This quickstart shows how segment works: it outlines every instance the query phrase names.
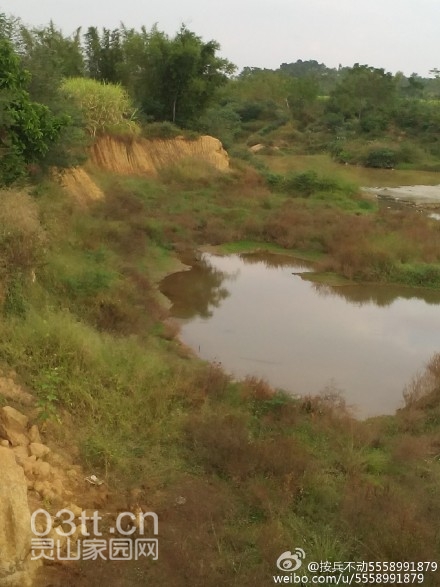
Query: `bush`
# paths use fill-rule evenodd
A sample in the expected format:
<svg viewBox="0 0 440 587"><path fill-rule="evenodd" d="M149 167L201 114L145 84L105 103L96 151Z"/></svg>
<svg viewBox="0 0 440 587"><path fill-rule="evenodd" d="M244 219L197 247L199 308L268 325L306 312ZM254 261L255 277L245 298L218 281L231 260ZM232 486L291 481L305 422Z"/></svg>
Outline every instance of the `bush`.
<svg viewBox="0 0 440 587"><path fill-rule="evenodd" d="M287 117L283 117L271 122L259 130L259 134L263 136L264 136L276 130L277 130L283 126L287 123L289 119Z"/></svg>
<svg viewBox="0 0 440 587"><path fill-rule="evenodd" d="M260 102L256 102L248 101L250 102L245 102L236 107L236 111L240 118L244 123L251 121L259 120L264 112L264 106Z"/></svg>
<svg viewBox="0 0 440 587"><path fill-rule="evenodd" d="M232 146L234 141L241 129L241 121L240 117L229 104L226 106L213 106L206 111L199 120L197 124L199 130L204 133L216 137L221 141L225 148Z"/></svg>
<svg viewBox="0 0 440 587"><path fill-rule="evenodd" d="M104 84L92 79L82 78L71 78L64 80L61 88L65 95L74 101L81 111L87 130L91 136L106 132L116 134L137 135L140 127L134 122L135 112L127 92L121 86L113 84Z"/></svg>
<svg viewBox="0 0 440 587"><path fill-rule="evenodd" d="M426 263L415 263L413 264L404 264L395 266L392 276L392 279L411 286L438 287L440 283L440 266Z"/></svg>
<svg viewBox="0 0 440 587"><path fill-rule="evenodd" d="M431 167L427 162L432 158L422 146L410 140L400 141L397 144L389 140L380 141L378 140L366 142L359 140L342 138L338 138L327 145L329 152L336 161L346 164L359 164L367 167L388 169L392 168L407 169L417 168L435 171L439 164L434 160Z"/></svg>
<svg viewBox="0 0 440 587"><path fill-rule="evenodd" d="M314 170L308 170L303 172L291 173L285 176L271 172L265 173L266 181L271 187L293 195L298 194L307 197L315 193L322 192L341 192L351 194L355 191L352 186L335 178L323 176L319 176Z"/></svg>
<svg viewBox="0 0 440 587"><path fill-rule="evenodd" d="M149 139L164 139L162 140L172 139L180 136L188 140L196 140L200 137L200 133L198 131L187 129L183 129L171 122L167 121L161 122L152 122L144 125L141 132L143 137Z"/></svg>
<svg viewBox="0 0 440 587"><path fill-rule="evenodd" d="M366 167L391 169L397 166L398 160L398 153L394 150L387 148L381 148L377 149L373 149L368 152L365 158L364 163Z"/></svg>
<svg viewBox="0 0 440 587"><path fill-rule="evenodd" d="M179 127L172 123L167 121L162 122L155 122L147 124L142 128L142 136L148 139L170 139L175 138L182 135L183 131Z"/></svg>

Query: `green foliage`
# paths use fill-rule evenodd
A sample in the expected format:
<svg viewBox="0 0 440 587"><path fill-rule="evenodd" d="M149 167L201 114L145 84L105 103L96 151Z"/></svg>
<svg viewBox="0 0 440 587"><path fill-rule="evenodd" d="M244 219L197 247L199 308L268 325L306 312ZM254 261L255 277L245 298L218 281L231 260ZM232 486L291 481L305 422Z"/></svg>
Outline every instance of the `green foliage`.
<svg viewBox="0 0 440 587"><path fill-rule="evenodd" d="M61 422L57 412L60 404L60 390L63 383L63 378L61 373L59 367L51 367L53 368L42 369L39 375L33 384L37 394L37 405L39 409L39 420L44 421L50 419L54 419Z"/></svg>
<svg viewBox="0 0 440 587"><path fill-rule="evenodd" d="M398 159L398 155L395 150L390 149L386 148L382 148L378 149L374 149L370 150L366 156L365 161L365 167L381 168L390 169L396 167Z"/></svg>
<svg viewBox="0 0 440 587"><path fill-rule="evenodd" d="M228 74L232 73L235 68L230 62L215 55L221 46L215 41L204 43L201 38L183 26L173 39L153 28L148 37L147 56L148 69L145 70L145 96L142 104L144 112L160 120L169 120L180 125L186 126L192 121L199 117L207 107L218 89L226 83Z"/></svg>
<svg viewBox="0 0 440 587"><path fill-rule="evenodd" d="M258 132L259 135L264 136L265 136L280 128L284 126L288 120L288 118L285 114L285 116L277 116L277 118L268 124L262 127Z"/></svg>
<svg viewBox="0 0 440 587"><path fill-rule="evenodd" d="M81 78L65 79L62 85L62 90L67 97L73 100L80 109L82 113L87 131L92 137L104 132L113 133L122 133L135 136L140 130L134 120L135 113L127 93L122 87L112 84L105 84L91 79Z"/></svg>
<svg viewBox="0 0 440 587"><path fill-rule="evenodd" d="M199 119L197 125L198 129L205 134L213 136L219 139L226 149L232 146L241 129L241 120L239 115L230 104L223 106L215 106L208 109Z"/></svg>
<svg viewBox="0 0 440 587"><path fill-rule="evenodd" d="M184 131L174 124L168 121L162 122L154 122L143 125L142 130L142 136L149 139L170 139L175 138L184 134Z"/></svg>
<svg viewBox="0 0 440 587"><path fill-rule="evenodd" d="M24 293L25 289L24 284L25 280L23 276L18 273L8 279L3 308L4 314L6 315L25 316L27 307Z"/></svg>
<svg viewBox="0 0 440 587"><path fill-rule="evenodd" d="M253 105L254 109L256 104L263 105L265 109L270 108L280 108L287 110L286 98L287 98L290 81L285 75L271 70L255 68L245 68L236 79L232 80L227 89L226 95L238 104L243 104Z"/></svg>
<svg viewBox="0 0 440 587"><path fill-rule="evenodd" d="M41 28L28 29L21 24L20 31L19 50L23 67L30 73L30 79L28 85L28 90L32 100L47 105L51 110L58 108L60 99L59 88L64 77L75 77L84 75L84 67L81 44L80 29L71 37L65 37L61 30L56 29L53 22L46 26Z"/></svg>
<svg viewBox="0 0 440 587"><path fill-rule="evenodd" d="M121 37L121 32L117 29L110 31L109 29L103 28L101 35L96 27L89 27L84 36L85 44L85 60L88 76L96 80L106 83L111 83L116 84L120 82L120 70L123 59L123 51Z"/></svg>
<svg viewBox="0 0 440 587"><path fill-rule="evenodd" d="M28 75L21 67L19 58L14 52L11 44L8 40L0 38L0 126L1 130L0 141L0 185L8 185L21 178L26 177L29 165L39 163L47 154L51 145L58 137L62 128L68 124L69 120L66 115L53 116L46 106L31 101L25 88L28 80Z"/></svg>
<svg viewBox="0 0 440 587"><path fill-rule="evenodd" d="M366 132L377 130L383 130L387 125L396 102L396 79L389 73L385 73L384 69L378 69L364 65L355 64L352 68L347 70L330 94L330 98L326 106L326 110L332 113L341 114L345 121L352 119L356 121L361 131Z"/></svg>
<svg viewBox="0 0 440 587"><path fill-rule="evenodd" d="M118 276L116 272L108 270L105 264L107 254L105 250L98 250L96 251L86 251L82 254L75 255L70 252L58 252L54 260L49 256L49 263L46 269L46 275L50 274L54 289L58 289L65 292L68 297L81 299L90 298L103 293L108 290L116 280Z"/></svg>
<svg viewBox="0 0 440 587"><path fill-rule="evenodd" d="M316 117L318 111L316 107L320 104L317 99L319 89L318 82L311 77L303 77L295 79L293 77L288 86L288 91L287 100L292 117L300 123L300 127L304 128L309 123Z"/></svg>
<svg viewBox="0 0 440 587"><path fill-rule="evenodd" d="M315 193L322 192L336 192L341 191L350 194L355 193L355 188L347 183L336 178L332 177L320 176L315 170L308 170L303 172L291 173L284 176L279 174L269 173L266 174L266 179L269 185L280 191L295 195L301 195L307 197Z"/></svg>
<svg viewBox="0 0 440 587"><path fill-rule="evenodd" d="M318 85L320 95L327 95L333 89L341 75L341 70L327 67L324 63L319 63L315 60L310 60L304 61L300 59L293 63L285 63L281 64L279 71L298 80L306 78L306 79L313 80Z"/></svg>
<svg viewBox="0 0 440 587"><path fill-rule="evenodd" d="M440 267L438 264L418 263L413 263L411 264L397 264L394 266L391 278L398 282L413 286L432 287L440 288Z"/></svg>
<svg viewBox="0 0 440 587"><path fill-rule="evenodd" d="M78 76L84 73L80 33L79 29L72 37L65 37L60 30L57 30L52 22L48 26L37 29L28 29L19 20L5 24L5 34L13 43L20 58L22 66L28 73L26 88L31 99L48 107L54 117L62 119L65 123L61 128L55 140L48 145L48 149L45 155L38 163L44 173L51 167L63 168L83 163L86 155L86 135L83 129L83 122L79 111L72 102L68 101L60 91L60 85L64 76Z"/></svg>
<svg viewBox="0 0 440 587"><path fill-rule="evenodd" d="M265 110L264 103L254 100L256 101L246 101L235 106L235 110L243 123L260 119Z"/></svg>
<svg viewBox="0 0 440 587"><path fill-rule="evenodd" d="M435 171L435 162L431 161L432 157L414 141L410 140L401 141L397 143L389 140L385 140L365 141L361 139L353 140L336 140L328 145L328 149L337 162L361 165L366 167L387 169L396 168L402 169L416 167L420 169L425 166L432 164Z"/></svg>

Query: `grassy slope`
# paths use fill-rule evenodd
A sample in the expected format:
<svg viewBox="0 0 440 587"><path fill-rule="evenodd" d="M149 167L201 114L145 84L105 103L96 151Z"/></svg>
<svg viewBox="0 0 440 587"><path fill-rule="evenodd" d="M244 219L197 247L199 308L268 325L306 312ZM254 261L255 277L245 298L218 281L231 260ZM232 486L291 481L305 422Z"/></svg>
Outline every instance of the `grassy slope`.
<svg viewBox="0 0 440 587"><path fill-rule="evenodd" d="M124 508L124 494L138 488L138 501L160 514L160 558L157 564L127 569L126 585L252 585L270 583L279 554L302 546L309 560L437 560L440 554L439 519L440 372L437 361L430 366L434 379L431 395L394 416L359 423L349 416L337 398L307 398L296 400L274 393L262 381L230 382L218 368L188 357L161 320L166 314L155 289L156 280L173 268L173 248L240 240L265 241L306 251L322 259L326 269L340 262L341 248L354 247L344 261L353 273L358 252L354 238L365 233L365 247L376 244L395 222L396 243L385 243L397 250L405 246L410 260L427 254L411 221L377 215L373 207L366 210L355 196L345 196L335 203L331 198L294 198L284 193L270 192L258 174L246 168L227 176L198 175L195 181L184 166L156 180L95 175L108 196L85 211L78 208L55 183L42 184L33 199L20 196L14 212L11 193L2 218L2 280L5 292L0 349L1 363L14 367L24 383L34 391L60 445L78 444L84 466L105 477ZM111 585L112 565L84 564L84 586L99 578ZM423 220L423 230L434 231L435 227ZM36 267L36 282L32 283L30 270ZM68 427L67 412L75 424Z"/></svg>

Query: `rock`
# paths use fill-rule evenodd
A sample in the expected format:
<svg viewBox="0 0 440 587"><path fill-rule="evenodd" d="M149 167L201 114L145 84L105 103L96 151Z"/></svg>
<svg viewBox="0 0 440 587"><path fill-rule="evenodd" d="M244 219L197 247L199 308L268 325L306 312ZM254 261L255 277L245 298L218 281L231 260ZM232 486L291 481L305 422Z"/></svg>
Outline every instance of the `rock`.
<svg viewBox="0 0 440 587"><path fill-rule="evenodd" d="M67 506L67 509L73 513L76 519L80 517L82 513L82 509L80 507L73 503L72 503Z"/></svg>
<svg viewBox="0 0 440 587"><path fill-rule="evenodd" d="M3 377L0 372L0 395L13 401L18 402L24 405L32 405L35 401L31 394L22 389L22 387L18 385L13 381L16 376L15 372L10 372L9 377Z"/></svg>
<svg viewBox="0 0 440 587"><path fill-rule="evenodd" d="M0 437L7 439L13 446L26 445L30 444L27 435L28 418L10 406L7 406L0 409Z"/></svg>
<svg viewBox="0 0 440 587"><path fill-rule="evenodd" d="M250 147L250 150L254 153L256 153L260 151L265 148L265 145L264 145L260 143L255 145L254 145Z"/></svg>
<svg viewBox="0 0 440 587"><path fill-rule="evenodd" d="M23 463L28 459L29 455L27 446L17 446L12 449L16 459L16 461L19 465L23 466Z"/></svg>
<svg viewBox="0 0 440 587"><path fill-rule="evenodd" d="M0 468L1 472L0 495L0 585L11 587L30 587L32 583L32 577L38 565L37 561L30 561L31 543L32 536L31 529L31 518L27 498L27 485L22 468L16 463L13 451L0 446Z"/></svg>
<svg viewBox="0 0 440 587"><path fill-rule="evenodd" d="M20 463L23 468L26 477L30 479L34 479L35 476L34 471L34 467L37 461L36 457L34 456L29 456Z"/></svg>
<svg viewBox="0 0 440 587"><path fill-rule="evenodd" d="M62 481L60 478L56 478L51 484L53 492L58 495L61 496L63 493L64 489Z"/></svg>
<svg viewBox="0 0 440 587"><path fill-rule="evenodd" d="M79 475L77 471L73 469L69 469L68 471L67 469L66 476L72 481L76 481L79 477Z"/></svg>
<svg viewBox="0 0 440 587"><path fill-rule="evenodd" d="M11 446L10 445L9 441L5 439L4 439L0 441L0 446L7 447Z"/></svg>
<svg viewBox="0 0 440 587"><path fill-rule="evenodd" d="M33 464L32 469L34 475L40 479L47 479L50 477L51 473L51 468L49 464L49 463L42 461L38 461Z"/></svg>
<svg viewBox="0 0 440 587"><path fill-rule="evenodd" d="M42 443L38 427L37 425L33 425L30 429L28 434L30 442L33 443Z"/></svg>
<svg viewBox="0 0 440 587"><path fill-rule="evenodd" d="M35 456L38 458L42 458L48 454L49 454L50 450L50 448L43 444L35 442L31 442L30 447L29 445L31 455Z"/></svg>
<svg viewBox="0 0 440 587"><path fill-rule="evenodd" d="M51 465L55 467L59 467L64 470L71 466L66 458L66 457L54 452L50 452L47 459L46 459Z"/></svg>
<svg viewBox="0 0 440 587"><path fill-rule="evenodd" d="M51 483L47 481L37 480L39 481L35 481L34 487L35 491L39 493L42 498L45 499L52 501L55 499L56 495L52 490L51 485Z"/></svg>

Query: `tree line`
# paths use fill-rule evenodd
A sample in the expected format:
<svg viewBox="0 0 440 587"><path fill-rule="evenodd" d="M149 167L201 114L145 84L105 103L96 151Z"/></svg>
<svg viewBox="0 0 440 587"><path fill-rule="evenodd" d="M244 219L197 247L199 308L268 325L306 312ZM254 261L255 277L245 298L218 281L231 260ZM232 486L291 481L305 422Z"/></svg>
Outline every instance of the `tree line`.
<svg viewBox="0 0 440 587"><path fill-rule="evenodd" d="M219 55L220 47L216 40L206 41L183 25L172 37L157 28L128 28L123 24L114 29L91 27L67 36L51 22L46 27L28 28L17 18L0 15L0 154L0 183L9 183L27 175L34 164L42 168L52 165L64 166L79 163L87 136L106 130L129 128L154 122L172 123L184 128L217 135L229 148L253 128L262 136L288 124L307 137L311 148L326 148L342 161L351 162L346 149L347 142L358 137L371 139L392 132L415 138L440 157L440 72L432 70L433 79L424 79L416 74L406 77L402 73L392 74L382 69L360 64L333 69L313 60L284 63L276 70L246 67L236 76L236 66ZM387 153L385 167L394 165Z"/></svg>

